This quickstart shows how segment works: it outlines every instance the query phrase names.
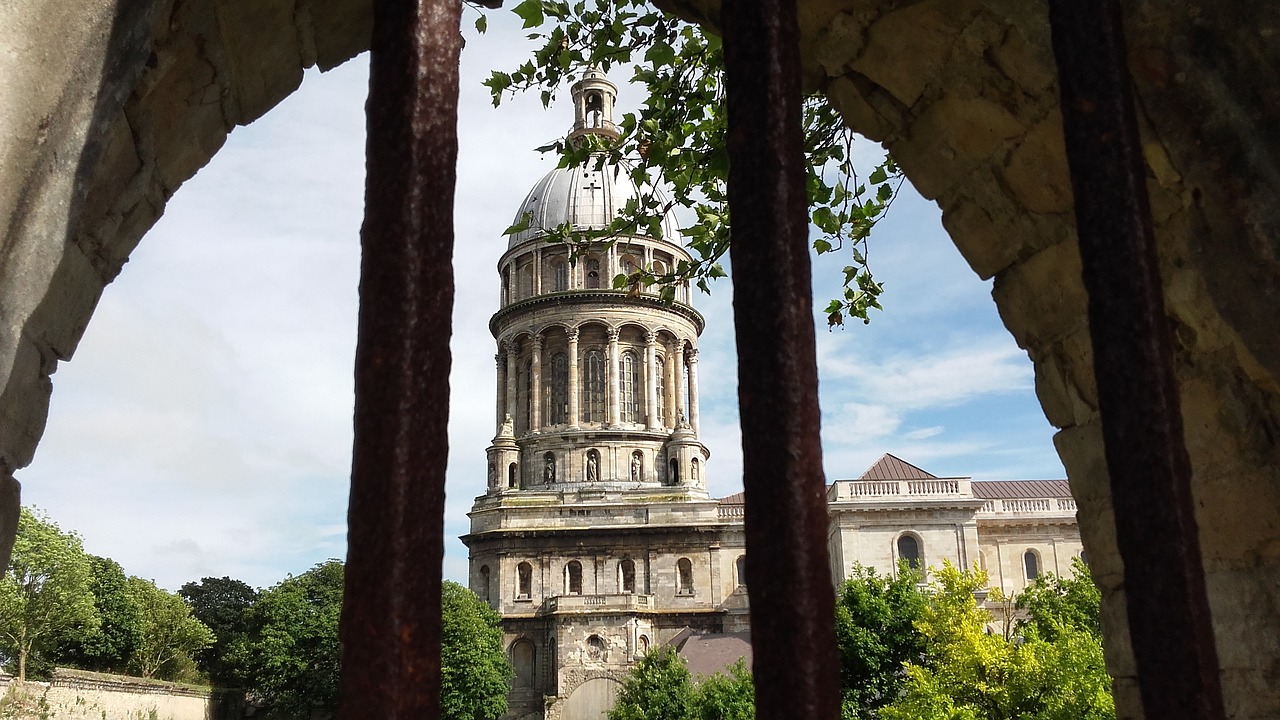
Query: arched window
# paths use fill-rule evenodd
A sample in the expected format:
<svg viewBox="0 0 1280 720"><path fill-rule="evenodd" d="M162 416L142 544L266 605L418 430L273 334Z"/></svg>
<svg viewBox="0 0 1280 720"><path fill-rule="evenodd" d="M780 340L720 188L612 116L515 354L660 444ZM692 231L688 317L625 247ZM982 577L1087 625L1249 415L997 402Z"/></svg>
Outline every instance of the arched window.
<svg viewBox="0 0 1280 720"><path fill-rule="evenodd" d="M634 561L628 558L621 561L618 566L619 582L619 589L622 594L631 594L636 592L635 577L635 565Z"/></svg>
<svg viewBox="0 0 1280 720"><path fill-rule="evenodd" d="M1025 576L1027 580L1032 581L1038 577L1039 573L1039 559L1035 551L1029 549L1024 554L1023 558L1024 562Z"/></svg>
<svg viewBox="0 0 1280 720"><path fill-rule="evenodd" d="M919 541L912 535L905 534L900 536L897 542L898 554L898 560L901 562L905 561L910 568L917 570L921 569L921 553Z"/></svg>
<svg viewBox="0 0 1280 720"><path fill-rule="evenodd" d="M553 287L553 291L558 292L566 291L568 288L568 269L566 263L558 259L552 262Z"/></svg>
<svg viewBox="0 0 1280 720"><path fill-rule="evenodd" d="M532 566L527 562L522 562L518 564L517 573L518 582L517 587L517 599L529 599L531 596L532 572Z"/></svg>
<svg viewBox="0 0 1280 720"><path fill-rule="evenodd" d="M565 593L569 595L582 595L582 567L581 563L575 560L568 563L565 567Z"/></svg>
<svg viewBox="0 0 1280 720"><path fill-rule="evenodd" d="M514 673L511 684L515 688L533 688L536 675L536 649L533 643L521 638L513 644L510 653L510 658Z"/></svg>
<svg viewBox="0 0 1280 720"><path fill-rule="evenodd" d="M680 558L677 563L677 595L694 595L693 573L691 561L687 558Z"/></svg>
<svg viewBox="0 0 1280 720"><path fill-rule="evenodd" d="M482 565L479 569L479 579L478 581L480 586L478 596L486 603L490 601L490 589L491 575L490 568L486 565Z"/></svg>
<svg viewBox="0 0 1280 720"><path fill-rule="evenodd" d="M640 409L638 398L641 388L640 365L635 354L629 350L622 354L620 379L621 383L620 394L621 413L623 422L632 423L640 422Z"/></svg>
<svg viewBox="0 0 1280 720"><path fill-rule="evenodd" d="M517 465L513 461L508 468L508 488L513 489L517 488Z"/></svg>
<svg viewBox="0 0 1280 720"><path fill-rule="evenodd" d="M561 425L567 422L568 401L567 382L567 372L568 366L566 353L558 352L552 356L550 364L550 396L548 405L549 425Z"/></svg>
<svg viewBox="0 0 1280 720"><path fill-rule="evenodd" d="M582 404L583 422L592 423L603 423L605 419L604 393L605 385L605 366L603 353L598 350L590 350L585 353L584 364L585 376L582 385Z"/></svg>
<svg viewBox="0 0 1280 720"><path fill-rule="evenodd" d="M647 636L642 634L638 637L637 644L637 654L641 656L645 655L649 649L650 642Z"/></svg>
<svg viewBox="0 0 1280 720"><path fill-rule="evenodd" d="M666 408L665 383L662 379L666 377L665 370L665 360L660 356L656 358L654 378L651 380L655 383L656 407L658 422L665 426L666 424Z"/></svg>
<svg viewBox="0 0 1280 720"><path fill-rule="evenodd" d="M745 555L739 555L736 560L736 574L737 586L744 589L747 585L746 578L746 570Z"/></svg>
<svg viewBox="0 0 1280 720"><path fill-rule="evenodd" d="M512 300L511 296L510 277L505 271L502 278L502 296L501 300L504 305L509 304Z"/></svg>
<svg viewBox="0 0 1280 720"><path fill-rule="evenodd" d="M594 258L590 258L585 262L586 278L586 287L589 289L596 289L600 288L600 261Z"/></svg>
<svg viewBox="0 0 1280 720"><path fill-rule="evenodd" d="M669 483L674 486L680 484L678 459L672 458L669 464Z"/></svg>

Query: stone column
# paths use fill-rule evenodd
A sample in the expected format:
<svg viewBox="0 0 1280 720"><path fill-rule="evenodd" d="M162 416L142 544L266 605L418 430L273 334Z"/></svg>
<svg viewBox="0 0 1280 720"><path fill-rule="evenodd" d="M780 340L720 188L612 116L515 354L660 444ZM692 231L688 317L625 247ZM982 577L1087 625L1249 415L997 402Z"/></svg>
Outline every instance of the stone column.
<svg viewBox="0 0 1280 720"><path fill-rule="evenodd" d="M697 435L699 429L698 381L697 377L698 359L698 350L695 348L691 348L688 354L689 372L689 403L690 407L689 420L690 425Z"/></svg>
<svg viewBox="0 0 1280 720"><path fill-rule="evenodd" d="M673 428L678 423L685 410L684 376L683 376L685 357L685 341L681 340L676 343L673 361L673 375L675 395Z"/></svg>
<svg viewBox="0 0 1280 720"><path fill-rule="evenodd" d="M543 336L535 333L532 344L530 391L529 406L530 417L529 426L531 432L539 432L542 424L541 405L541 368L543 344Z"/></svg>
<svg viewBox="0 0 1280 720"><path fill-rule="evenodd" d="M610 328L608 332L608 354L607 369L608 391L608 421L610 425L616 426L620 424L620 409L619 396L620 392L619 377L619 330Z"/></svg>
<svg viewBox="0 0 1280 720"><path fill-rule="evenodd" d="M496 391L495 396L496 416L495 433L500 428L505 418L506 410L506 369L502 352L502 348L500 344L499 352L495 354L496 376Z"/></svg>
<svg viewBox="0 0 1280 720"><path fill-rule="evenodd" d="M533 256L533 285L532 289L535 296L541 294L542 272L542 264L541 266L542 253L541 249L535 249Z"/></svg>
<svg viewBox="0 0 1280 720"><path fill-rule="evenodd" d="M676 412L675 373L678 366L678 355L675 344L667 344L666 349L666 361L664 365L664 375L663 379L665 395L664 417L663 421L666 428L674 428L676 423Z"/></svg>
<svg viewBox="0 0 1280 720"><path fill-rule="evenodd" d="M646 347L645 366L645 400L647 427L650 430L656 430L659 426L660 420L657 415L657 383L663 380L657 377L657 369L656 334L651 331L645 334Z"/></svg>
<svg viewBox="0 0 1280 720"><path fill-rule="evenodd" d="M518 356L517 346L515 342L509 341L504 344L507 358L506 383L506 414L511 415L514 421L516 413L518 374L517 364Z"/></svg>
<svg viewBox="0 0 1280 720"><path fill-rule="evenodd" d="M580 425L580 415L578 346L579 332L576 328L567 332L568 347L567 351L568 369L567 375L568 413L568 425L574 429Z"/></svg>

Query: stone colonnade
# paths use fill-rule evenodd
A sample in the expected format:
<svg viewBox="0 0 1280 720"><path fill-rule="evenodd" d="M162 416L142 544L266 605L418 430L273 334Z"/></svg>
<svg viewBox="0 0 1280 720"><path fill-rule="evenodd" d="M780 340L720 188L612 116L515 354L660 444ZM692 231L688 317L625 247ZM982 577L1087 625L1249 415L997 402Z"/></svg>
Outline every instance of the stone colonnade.
<svg viewBox="0 0 1280 720"><path fill-rule="evenodd" d="M551 389L544 386L544 369L548 364L544 332L499 341L495 357L497 385L495 427L501 428L508 416L514 419L527 412L527 431L535 433L559 427L579 428L592 422L609 428L637 424L642 417L645 429L652 431L676 428L684 419L697 434L699 429L698 386L698 350L690 340L673 338L661 343L657 331L646 330L644 335L642 388L631 388L630 393L642 410L634 423L624 423L622 403L624 371L617 328L609 328L604 379L606 414L603 422L584 418L582 411L582 396L585 391L581 378L580 329L566 329L566 423L553 423L548 417L549 409L542 404ZM526 404L519 401L520 365L526 343L529 347L528 395Z"/></svg>

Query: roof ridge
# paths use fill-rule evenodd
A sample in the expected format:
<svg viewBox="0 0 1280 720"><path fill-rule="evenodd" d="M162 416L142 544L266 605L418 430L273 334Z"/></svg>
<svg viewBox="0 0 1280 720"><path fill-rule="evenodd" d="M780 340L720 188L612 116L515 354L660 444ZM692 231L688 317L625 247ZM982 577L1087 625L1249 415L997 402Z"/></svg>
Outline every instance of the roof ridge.
<svg viewBox="0 0 1280 720"><path fill-rule="evenodd" d="M891 480L914 479L937 479L937 476L890 453L885 453L857 479L860 480Z"/></svg>

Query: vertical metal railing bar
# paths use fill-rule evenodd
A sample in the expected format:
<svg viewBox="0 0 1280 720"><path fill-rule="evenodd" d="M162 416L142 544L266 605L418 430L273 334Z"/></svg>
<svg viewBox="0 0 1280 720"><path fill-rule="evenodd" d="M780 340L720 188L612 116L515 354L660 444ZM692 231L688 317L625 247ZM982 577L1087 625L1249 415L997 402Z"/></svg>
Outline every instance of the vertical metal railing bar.
<svg viewBox="0 0 1280 720"><path fill-rule="evenodd" d="M348 553L341 633L342 653L339 718L438 718L441 571L449 389L451 319L454 291L452 263L454 187L456 174L461 0L377 0L374 4L367 125L366 185L356 362L355 438L348 524Z"/></svg>
<svg viewBox="0 0 1280 720"><path fill-rule="evenodd" d="M1115 0L1050 0L1050 15L1054 49L1058 66L1067 154L1073 187L1084 282L1089 296L1089 318L1103 434L1124 577L1130 633L1145 714L1148 719L1224 718L1218 666L1190 485L1190 463L1185 446L1169 325L1165 310L1119 5Z"/></svg>
<svg viewBox="0 0 1280 720"><path fill-rule="evenodd" d="M827 555L828 520L821 450L804 157L802 143L802 94L795 0L724 0L723 9L729 156L728 196L732 221L731 255L743 449L747 558L757 715L762 720L834 720L839 712L837 657L834 635L834 596Z"/></svg>

